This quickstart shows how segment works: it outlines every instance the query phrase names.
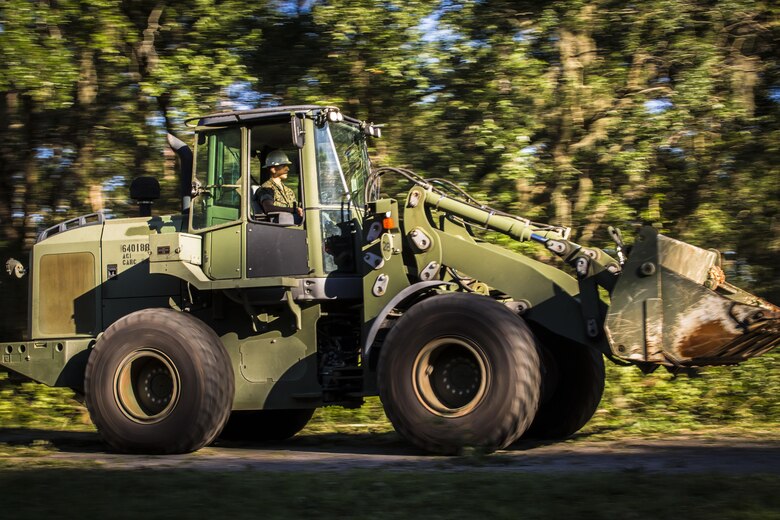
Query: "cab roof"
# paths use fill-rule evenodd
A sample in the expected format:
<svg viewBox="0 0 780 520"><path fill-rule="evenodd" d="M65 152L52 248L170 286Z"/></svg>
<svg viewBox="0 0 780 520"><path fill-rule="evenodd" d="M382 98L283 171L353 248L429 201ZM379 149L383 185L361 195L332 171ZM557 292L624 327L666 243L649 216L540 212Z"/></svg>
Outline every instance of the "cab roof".
<svg viewBox="0 0 780 520"><path fill-rule="evenodd" d="M193 117L184 122L189 126L211 126L235 124L254 120L284 116L289 116L293 113L301 116L308 113L316 113L324 111L338 111L337 107L322 105L292 105L288 106L269 107L246 110L222 112L215 113L204 116Z"/></svg>

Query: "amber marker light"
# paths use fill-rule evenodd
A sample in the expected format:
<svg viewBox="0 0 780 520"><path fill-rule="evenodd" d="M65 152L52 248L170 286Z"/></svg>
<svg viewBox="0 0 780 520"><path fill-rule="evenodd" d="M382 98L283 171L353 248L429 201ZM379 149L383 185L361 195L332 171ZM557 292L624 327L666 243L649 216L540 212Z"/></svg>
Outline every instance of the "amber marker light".
<svg viewBox="0 0 780 520"><path fill-rule="evenodd" d="M395 228L395 224L394 220L391 215L393 214L390 211L386 212L385 217L383 220L383 229L388 230Z"/></svg>

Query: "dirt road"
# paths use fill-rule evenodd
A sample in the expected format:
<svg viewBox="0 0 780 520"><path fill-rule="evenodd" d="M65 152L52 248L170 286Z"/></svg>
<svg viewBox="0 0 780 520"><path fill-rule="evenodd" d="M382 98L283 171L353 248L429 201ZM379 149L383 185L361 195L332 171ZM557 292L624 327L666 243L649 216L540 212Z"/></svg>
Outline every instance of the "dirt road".
<svg viewBox="0 0 780 520"><path fill-rule="evenodd" d="M260 445L219 443L189 455L165 456L123 455L106 451L97 434L89 432L64 432L0 428L0 444L4 445L0 458L4 466L40 462L43 457L47 464L54 462L68 466L96 465L104 469L176 469L212 471L336 471L345 469L431 471L453 471L474 470L498 472L536 472L540 473L626 471L675 473L780 474L780 440L755 440L735 438L708 440L684 437L645 441L638 439L605 442L582 439L547 445L525 441L491 455L468 453L458 457L431 456L414 449L392 434L368 435L304 435L283 443Z"/></svg>

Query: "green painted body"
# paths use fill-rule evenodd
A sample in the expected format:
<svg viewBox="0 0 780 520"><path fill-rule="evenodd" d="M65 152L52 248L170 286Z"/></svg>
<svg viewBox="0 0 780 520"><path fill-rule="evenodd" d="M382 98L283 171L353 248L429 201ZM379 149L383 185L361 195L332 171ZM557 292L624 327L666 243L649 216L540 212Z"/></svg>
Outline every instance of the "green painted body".
<svg viewBox="0 0 780 520"><path fill-rule="evenodd" d="M471 291L498 299L520 314L541 341L587 346L639 365L698 365L718 362L712 351L686 356L674 338L663 339L664 327L689 311L694 302L676 303L664 294L697 292L711 297L728 314L731 302L739 303L751 334L759 329L761 348L719 359L731 362L766 351L778 342L776 307L733 288L718 293L706 287L707 275L695 280L682 268L685 258L669 268L659 259L657 234L646 231L623 269L612 257L567 241L560 229L540 226L444 195L424 184L413 186L406 200L382 199L363 201L368 174L364 126L356 121L338 122L336 110L325 107L297 107L209 116L198 121L193 179L199 187L189 214L98 221L43 236L32 250L29 341L3 343L2 365L36 381L81 390L87 357L98 336L119 318L143 308L172 308L191 313L217 332L230 355L235 377L234 410L312 408L328 404L359 405L363 397L377 394L376 367L383 336L397 317L419 300L437 291ZM305 222L286 227L257 212L251 194L261 181L257 157L263 148L282 148L293 158L298 195L305 209ZM493 229L521 241L536 240L582 271L580 277L476 238L474 227ZM652 275L635 275L648 262L661 266ZM691 264L713 262L705 254L688 257ZM612 307L601 301L604 294L611 295Z"/></svg>

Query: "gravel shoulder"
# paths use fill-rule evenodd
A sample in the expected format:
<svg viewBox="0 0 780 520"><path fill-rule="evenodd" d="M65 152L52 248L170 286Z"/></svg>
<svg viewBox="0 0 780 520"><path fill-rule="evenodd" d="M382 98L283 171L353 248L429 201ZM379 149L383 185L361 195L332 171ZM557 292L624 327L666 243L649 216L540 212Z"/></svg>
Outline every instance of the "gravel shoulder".
<svg viewBox="0 0 780 520"><path fill-rule="evenodd" d="M228 471L265 471L276 472L365 470L414 471L476 471L536 473L637 472L720 474L780 474L780 440L736 437L705 439L681 436L647 440L636 438L607 441L595 441L582 438L551 444L522 442L490 455L473 452L454 457L428 455L401 441L395 434L321 435L303 435L286 442L269 445L218 443L192 454L171 456L126 455L108 452L96 433L0 428L0 470L30 466L95 467L118 470L157 469L161 470Z"/></svg>

